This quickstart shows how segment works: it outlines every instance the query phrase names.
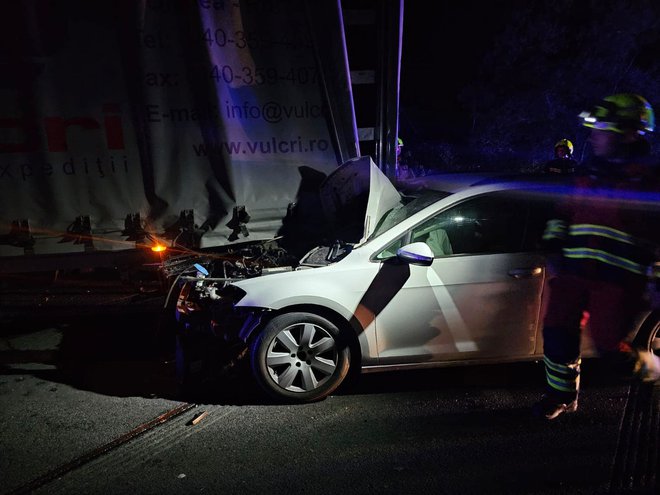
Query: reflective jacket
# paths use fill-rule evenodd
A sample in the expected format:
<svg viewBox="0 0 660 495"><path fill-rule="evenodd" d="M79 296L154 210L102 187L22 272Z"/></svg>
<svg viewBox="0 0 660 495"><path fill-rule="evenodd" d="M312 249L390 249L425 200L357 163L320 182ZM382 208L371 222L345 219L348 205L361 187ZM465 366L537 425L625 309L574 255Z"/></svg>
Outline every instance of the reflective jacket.
<svg viewBox="0 0 660 495"><path fill-rule="evenodd" d="M563 258L562 271L591 279L625 284L630 283L638 284L644 280L647 268L657 257L660 240L660 184L659 169L648 155L640 154L623 162L596 162L584 175L576 177L574 188L557 206L557 217L548 222L544 236L545 241L561 240Z"/></svg>
<svg viewBox="0 0 660 495"><path fill-rule="evenodd" d="M578 162L574 160L569 158L556 158L551 160L545 164L543 170L545 173L566 174L572 174L578 171L579 167Z"/></svg>

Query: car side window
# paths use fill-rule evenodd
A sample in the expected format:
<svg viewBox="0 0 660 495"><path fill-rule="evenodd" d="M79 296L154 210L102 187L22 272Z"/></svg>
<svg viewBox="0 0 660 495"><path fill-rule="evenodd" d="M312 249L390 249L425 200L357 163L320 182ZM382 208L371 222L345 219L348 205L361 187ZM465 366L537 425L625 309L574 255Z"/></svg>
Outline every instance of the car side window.
<svg viewBox="0 0 660 495"><path fill-rule="evenodd" d="M448 225L447 219L439 215L431 218L412 230L411 242L424 242L430 247L433 252L435 257L451 255L454 251L451 240L447 231Z"/></svg>
<svg viewBox="0 0 660 495"><path fill-rule="evenodd" d="M480 196L467 200L429 218L403 235L378 254L375 258L381 260L396 256L397 250L405 244L412 242L425 242L432 250L435 257L444 257L454 255L499 253L509 253L541 250L541 236L552 205L546 201L531 200L529 196L523 196L505 192L500 192Z"/></svg>
<svg viewBox="0 0 660 495"><path fill-rule="evenodd" d="M526 202L506 194L496 193L473 198L442 212L412 230L412 238L426 241L437 256L464 254L497 253L520 252L523 247L529 212ZM426 240L421 237L428 229L433 232ZM446 247L450 245L450 251L446 252ZM440 248L436 247L438 243L441 238ZM430 229L435 226L435 232Z"/></svg>
<svg viewBox="0 0 660 495"><path fill-rule="evenodd" d="M375 256L375 259L382 260L395 257L398 249L402 247L406 242L405 240L409 237L406 234L388 245L385 249Z"/></svg>

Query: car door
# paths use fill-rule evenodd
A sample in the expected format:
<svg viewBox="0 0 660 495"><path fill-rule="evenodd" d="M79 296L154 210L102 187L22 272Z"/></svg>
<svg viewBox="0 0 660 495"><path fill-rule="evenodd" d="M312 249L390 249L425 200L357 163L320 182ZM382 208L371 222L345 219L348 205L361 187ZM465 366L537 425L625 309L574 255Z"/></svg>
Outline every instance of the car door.
<svg viewBox="0 0 660 495"><path fill-rule="evenodd" d="M508 359L529 355L534 352L545 273L545 259L534 244L534 236L540 238L541 225L536 215L532 215L529 201L503 193L493 193L472 198L445 210L421 222L383 252L389 254L405 243L423 241L431 247L435 256L431 266L410 265L408 277L390 301L376 317L376 333L379 363L386 364L497 358Z"/></svg>

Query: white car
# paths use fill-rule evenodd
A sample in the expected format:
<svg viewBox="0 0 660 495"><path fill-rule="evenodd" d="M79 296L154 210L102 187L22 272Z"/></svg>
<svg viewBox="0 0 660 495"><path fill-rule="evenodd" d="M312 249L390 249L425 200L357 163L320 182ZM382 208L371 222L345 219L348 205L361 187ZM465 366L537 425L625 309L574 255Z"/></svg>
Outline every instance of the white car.
<svg viewBox="0 0 660 495"><path fill-rule="evenodd" d="M364 372L539 359L542 355L542 319L547 282L552 273L541 245L542 232L561 185L554 182L494 179L448 187L455 192L417 191L407 201L371 161L352 164L369 170L369 192L363 238L356 243L322 246L309 252L296 267L262 267L261 275L234 280L219 268L228 261L198 260L181 293L176 307L184 322L179 337L185 341L186 332L207 332L220 348L245 348L253 375L260 386L274 399L292 402L318 401L336 390L351 370ZM658 349L658 313L647 312L633 330L647 347ZM441 181L433 186L442 189Z"/></svg>

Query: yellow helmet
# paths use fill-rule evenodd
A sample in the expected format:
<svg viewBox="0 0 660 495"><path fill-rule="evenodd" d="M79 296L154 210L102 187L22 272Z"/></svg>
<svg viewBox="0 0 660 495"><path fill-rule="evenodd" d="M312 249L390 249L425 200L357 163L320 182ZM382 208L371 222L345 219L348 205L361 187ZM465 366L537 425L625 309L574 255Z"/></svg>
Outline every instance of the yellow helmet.
<svg viewBox="0 0 660 495"><path fill-rule="evenodd" d="M590 110L581 112L578 117L582 119L582 124L586 127L620 133L624 133L627 131L634 130L641 134L654 131L655 125L654 110L646 99L636 94L623 93L607 96Z"/></svg>
<svg viewBox="0 0 660 495"><path fill-rule="evenodd" d="M566 139L562 139L555 143L554 147L555 153L557 150L557 148L564 147L566 148L568 152L567 154L569 157L572 156L574 148L573 144L570 140Z"/></svg>

